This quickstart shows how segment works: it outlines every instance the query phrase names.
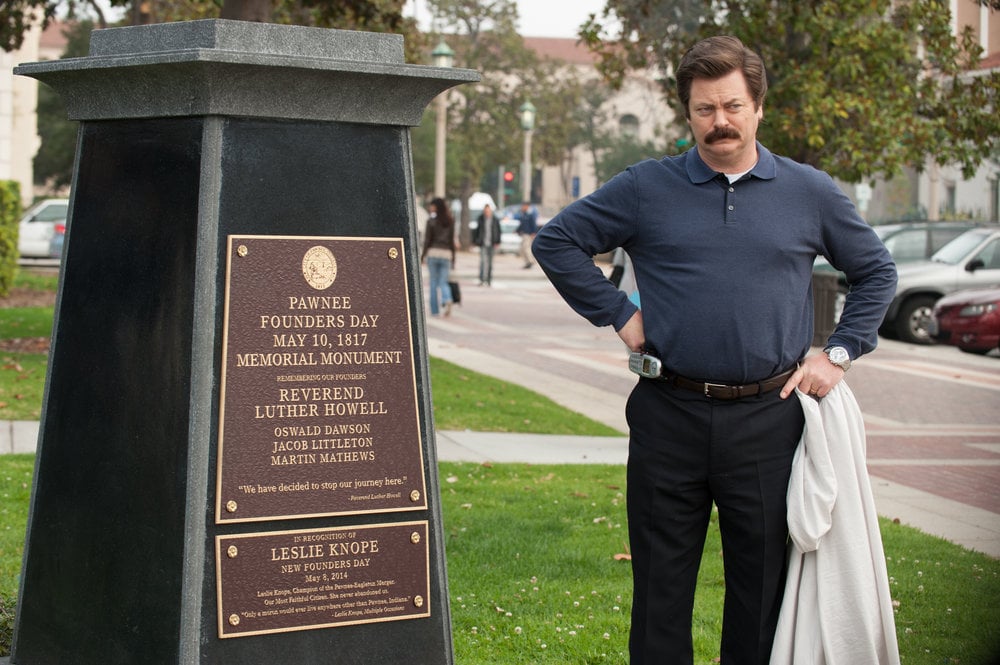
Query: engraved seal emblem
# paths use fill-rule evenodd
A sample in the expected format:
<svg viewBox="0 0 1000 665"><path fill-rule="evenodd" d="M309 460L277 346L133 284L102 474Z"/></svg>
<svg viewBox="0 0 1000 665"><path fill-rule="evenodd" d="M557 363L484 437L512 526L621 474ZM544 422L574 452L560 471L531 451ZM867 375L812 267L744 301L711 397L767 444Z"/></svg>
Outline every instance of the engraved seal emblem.
<svg viewBox="0 0 1000 665"><path fill-rule="evenodd" d="M333 284L337 275L337 263L333 254L328 248L321 246L314 246L305 252L302 263L302 270L305 281L316 290L324 290Z"/></svg>

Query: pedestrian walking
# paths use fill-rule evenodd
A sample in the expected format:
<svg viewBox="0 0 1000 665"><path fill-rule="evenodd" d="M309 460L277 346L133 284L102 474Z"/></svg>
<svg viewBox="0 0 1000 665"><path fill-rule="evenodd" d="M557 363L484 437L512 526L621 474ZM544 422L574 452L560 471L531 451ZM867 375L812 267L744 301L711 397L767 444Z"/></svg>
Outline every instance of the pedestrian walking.
<svg viewBox="0 0 1000 665"><path fill-rule="evenodd" d="M485 204L483 210L477 220L477 227L473 235L473 243L479 247L479 280L480 285L491 286L494 254L501 241L501 232L500 221L489 204Z"/></svg>
<svg viewBox="0 0 1000 665"><path fill-rule="evenodd" d="M683 57L675 73L678 94L696 145L683 154L634 164L589 196L574 202L540 230L533 244L534 256L567 303L597 326L611 325L631 352L630 365L640 376L625 408L630 430L627 507L634 587L629 649L632 665L693 662L691 623L697 573L713 504L717 506L724 551L726 592L721 648L722 665L767 665L785 581L786 559L786 493L793 455L804 428L801 402L788 398L794 388L821 398L841 380L853 360L875 348L878 327L895 290L896 270L883 244L827 174L772 153L756 139L767 87L764 62L735 37L720 36L698 42ZM823 352L808 355L813 334L812 265L819 254L845 273L851 286L841 317ZM632 260L641 307L606 278L592 258L621 246Z"/></svg>
<svg viewBox="0 0 1000 665"><path fill-rule="evenodd" d="M538 215L537 210L530 202L524 201L519 212L515 216L519 223L517 231L521 239L520 251L519 255L524 262L523 268L527 269L531 268L533 264L532 251L531 249L533 240L537 232L537 221Z"/></svg>
<svg viewBox="0 0 1000 665"><path fill-rule="evenodd" d="M454 219L445 201L441 198L434 198L430 205L430 216L427 223L421 257L421 261L426 263L428 268L430 295L430 310L432 316L438 316L443 306L444 317L450 316L453 298L449 284L450 270L455 266L455 226Z"/></svg>

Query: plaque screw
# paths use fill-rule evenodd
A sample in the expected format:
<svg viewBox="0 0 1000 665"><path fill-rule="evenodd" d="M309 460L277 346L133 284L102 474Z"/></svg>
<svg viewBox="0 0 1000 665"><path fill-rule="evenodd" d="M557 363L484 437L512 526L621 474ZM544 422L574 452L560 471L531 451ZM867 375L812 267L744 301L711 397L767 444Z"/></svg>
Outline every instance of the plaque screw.
<svg viewBox="0 0 1000 665"><path fill-rule="evenodd" d="M398 258L399 254L398 249L394 247L388 250L388 256L389 258L394 260Z"/></svg>
<svg viewBox="0 0 1000 665"><path fill-rule="evenodd" d="M237 249L237 254L241 257L246 257L248 254L248 249L246 245L239 245Z"/></svg>
<svg viewBox="0 0 1000 665"><path fill-rule="evenodd" d="M238 554L238 548L234 545L230 545L227 550L227 554L229 558L236 558Z"/></svg>
<svg viewBox="0 0 1000 665"><path fill-rule="evenodd" d="M238 506L236 501L231 500L226 503L226 508L227 512L233 513L237 511Z"/></svg>
<svg viewBox="0 0 1000 665"><path fill-rule="evenodd" d="M416 544L420 543L421 537L421 536L419 532L414 531L411 535L410 537L411 543Z"/></svg>
<svg viewBox="0 0 1000 665"><path fill-rule="evenodd" d="M412 502L416 502L420 500L421 496L420 492L417 490L413 490L410 494L410 498Z"/></svg>
<svg viewBox="0 0 1000 665"><path fill-rule="evenodd" d="M424 603L424 600L422 596L418 595L414 597L414 601L413 602L416 607L419 608L423 607Z"/></svg>
<svg viewBox="0 0 1000 665"><path fill-rule="evenodd" d="M238 626L240 622L240 617L236 614L231 614L229 618L229 623L233 626Z"/></svg>

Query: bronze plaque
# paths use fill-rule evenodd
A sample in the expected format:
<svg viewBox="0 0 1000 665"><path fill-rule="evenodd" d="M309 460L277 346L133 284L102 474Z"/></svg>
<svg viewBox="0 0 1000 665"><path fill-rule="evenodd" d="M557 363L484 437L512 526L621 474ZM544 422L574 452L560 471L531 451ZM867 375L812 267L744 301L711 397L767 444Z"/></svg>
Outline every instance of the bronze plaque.
<svg viewBox="0 0 1000 665"><path fill-rule="evenodd" d="M217 477L216 523L425 509L427 505L412 345L411 322L402 238L229 236L228 251Z"/></svg>
<svg viewBox="0 0 1000 665"><path fill-rule="evenodd" d="M220 638L429 617L429 586L428 522L417 522L223 536L216 537L218 628Z"/></svg>

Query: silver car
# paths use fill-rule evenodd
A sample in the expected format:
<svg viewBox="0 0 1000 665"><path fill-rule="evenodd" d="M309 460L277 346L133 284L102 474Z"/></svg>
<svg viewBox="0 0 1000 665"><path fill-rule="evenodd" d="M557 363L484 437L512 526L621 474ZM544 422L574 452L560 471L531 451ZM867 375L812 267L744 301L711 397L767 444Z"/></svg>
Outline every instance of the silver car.
<svg viewBox="0 0 1000 665"><path fill-rule="evenodd" d="M54 243L56 234L65 234L69 203L69 199L48 199L37 204L28 210L22 217L19 224L18 249L20 256L28 258L58 258L61 251L61 243Z"/></svg>
<svg viewBox="0 0 1000 665"><path fill-rule="evenodd" d="M1000 285L1000 227L994 226L970 230L948 243L934 254L930 260L898 266L898 281L896 294L879 331L887 337L896 337L905 342L930 345L934 341L928 330L934 305L944 295L963 289Z"/></svg>

